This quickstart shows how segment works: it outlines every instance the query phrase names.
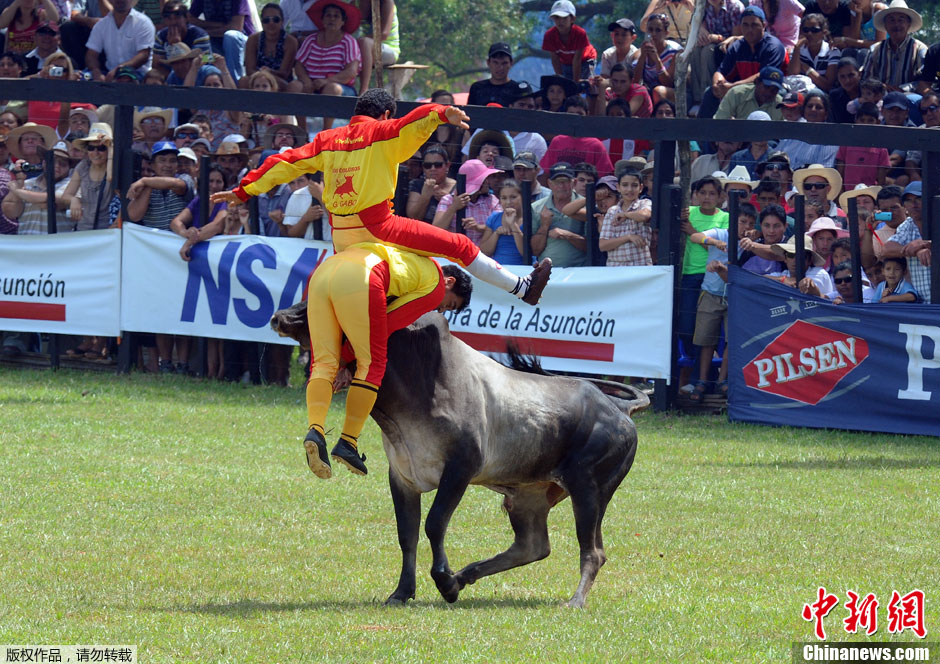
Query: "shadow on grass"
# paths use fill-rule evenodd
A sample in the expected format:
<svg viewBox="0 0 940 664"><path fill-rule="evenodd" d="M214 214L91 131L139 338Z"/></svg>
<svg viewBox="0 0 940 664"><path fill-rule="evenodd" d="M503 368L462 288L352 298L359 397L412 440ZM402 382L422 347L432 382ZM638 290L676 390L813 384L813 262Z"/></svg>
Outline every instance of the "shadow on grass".
<svg viewBox="0 0 940 664"><path fill-rule="evenodd" d="M702 465L727 468L759 468L789 470L905 470L928 469L940 467L940 460L904 459L897 459L881 457L865 457L846 459L816 459L754 462L746 463L710 463Z"/></svg>
<svg viewBox="0 0 940 664"><path fill-rule="evenodd" d="M345 611L375 608L385 608L384 599L373 598L366 600L326 600L303 602L268 602L257 600L241 600L225 603L213 603L174 607L164 607L152 606L143 608L148 611L190 613L240 618L251 618L261 614L283 612L310 611ZM451 610L482 610L498 608L536 608L560 606L562 600L531 598L524 599L512 598L476 598L461 600L451 605L438 598L433 600L423 600L411 601L404 607L399 606L387 607L389 611L404 610L408 607L419 608L435 608Z"/></svg>

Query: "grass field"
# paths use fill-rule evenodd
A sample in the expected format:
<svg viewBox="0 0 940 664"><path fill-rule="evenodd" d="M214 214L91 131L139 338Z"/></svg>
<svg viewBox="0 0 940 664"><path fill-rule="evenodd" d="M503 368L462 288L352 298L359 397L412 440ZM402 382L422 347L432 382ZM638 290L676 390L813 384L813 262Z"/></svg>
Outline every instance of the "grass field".
<svg viewBox="0 0 940 664"><path fill-rule="evenodd" d="M887 604L892 591L925 590L928 641L939 627L940 447L936 439L730 425L721 418L638 415L640 442L636 463L609 507L604 525L608 559L583 612L559 607L578 583L578 556L569 500L549 516L553 555L543 561L482 580L464 590L456 605L444 604L428 574L431 553L421 533L417 599L405 609L381 606L397 582L400 559L379 431L370 421L361 445L369 457L370 476L362 479L340 469L329 482L315 479L305 466L300 442L305 422L301 389L220 385L179 377L127 376L0 370L0 643L138 644L141 662L790 662L792 643L812 640L812 625L799 615L821 584L845 603L847 589L876 594L880 602L877 640L915 641L911 633L887 635ZM448 534L448 553L454 569L496 553L511 543L511 532L498 495L472 486L456 514ZM831 640L846 640L841 605L825 621ZM339 410L334 403L331 425L337 426Z"/></svg>

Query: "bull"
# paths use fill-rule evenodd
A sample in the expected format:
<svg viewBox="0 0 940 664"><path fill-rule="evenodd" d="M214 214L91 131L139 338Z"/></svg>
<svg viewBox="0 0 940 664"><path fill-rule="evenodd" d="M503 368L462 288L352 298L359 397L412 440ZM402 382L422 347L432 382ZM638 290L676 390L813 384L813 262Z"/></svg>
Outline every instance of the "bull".
<svg viewBox="0 0 940 664"><path fill-rule="evenodd" d="M430 574L446 602L456 602L462 589L480 578L543 559L550 554L547 520L549 510L570 495L580 551L580 582L566 606L582 608L599 570L606 562L601 525L608 503L633 464L638 441L631 414L650 405L646 394L621 384L544 374L517 354L512 354L516 370L486 357L450 334L445 318L432 312L389 338L387 370L371 415L381 429L402 557L400 580L385 604L404 604L415 597L417 544L419 536L422 493L437 490L424 527L434 555ZM503 505L515 535L511 546L494 557L474 562L453 573L443 545L447 526L468 485L482 485L504 496ZM275 332L308 344L306 301L276 313L271 322Z"/></svg>

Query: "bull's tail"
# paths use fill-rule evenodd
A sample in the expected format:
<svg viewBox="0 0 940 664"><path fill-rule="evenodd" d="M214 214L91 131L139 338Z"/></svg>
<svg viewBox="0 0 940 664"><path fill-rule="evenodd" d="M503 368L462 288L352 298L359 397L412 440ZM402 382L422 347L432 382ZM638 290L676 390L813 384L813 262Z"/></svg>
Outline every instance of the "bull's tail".
<svg viewBox="0 0 940 664"><path fill-rule="evenodd" d="M631 386L616 382L588 377L579 377L582 379L595 385L623 412L629 415L649 407L650 403L648 395L638 389ZM543 375L553 375L542 367L539 357L534 355L522 353L516 343L510 339L507 343L508 366L515 370Z"/></svg>

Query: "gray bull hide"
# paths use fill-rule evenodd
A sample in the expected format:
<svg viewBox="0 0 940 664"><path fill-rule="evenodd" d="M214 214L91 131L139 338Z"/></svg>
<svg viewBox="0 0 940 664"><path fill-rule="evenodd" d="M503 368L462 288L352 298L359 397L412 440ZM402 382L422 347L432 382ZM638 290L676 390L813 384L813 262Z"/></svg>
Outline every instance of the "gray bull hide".
<svg viewBox="0 0 940 664"><path fill-rule="evenodd" d="M599 570L606 560L601 531L603 517L613 494L632 466L638 438L630 414L649 405L646 395L620 384L532 373L511 369L485 356L451 335L445 318L432 312L389 338L387 370L372 415L382 431L403 562L398 585L386 603L400 605L415 597L416 550L419 536L421 493L437 490L424 527L433 552L431 575L445 600L454 603L462 589L480 578L545 558L551 553L546 519L551 508L570 495L580 549L580 581L567 606L582 607ZM468 485L483 485L505 496L503 503L516 537L510 547L494 557L472 563L454 574L445 553L444 538L447 526ZM305 302L275 314L271 326L281 334L308 343ZM619 394L605 394L602 389L612 389Z"/></svg>

